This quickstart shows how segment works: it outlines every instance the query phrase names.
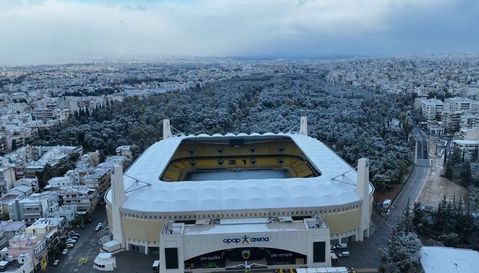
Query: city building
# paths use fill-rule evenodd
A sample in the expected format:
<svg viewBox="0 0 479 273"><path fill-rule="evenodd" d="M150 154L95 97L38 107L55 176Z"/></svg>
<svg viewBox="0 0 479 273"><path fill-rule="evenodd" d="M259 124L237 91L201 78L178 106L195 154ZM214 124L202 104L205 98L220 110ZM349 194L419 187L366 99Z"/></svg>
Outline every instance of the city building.
<svg viewBox="0 0 479 273"><path fill-rule="evenodd" d="M133 159L132 146L130 145L123 145L116 148L116 155L119 156L123 156L127 158L128 160L132 160Z"/></svg>
<svg viewBox="0 0 479 273"><path fill-rule="evenodd" d="M428 133L431 135L436 136L440 136L444 135L445 131L445 128L442 122L434 121L430 121L427 126L428 128Z"/></svg>
<svg viewBox="0 0 479 273"><path fill-rule="evenodd" d="M112 187L105 196L108 221L114 239L123 249L148 253L160 250L160 265L169 272L179 272L184 268L191 270L203 268L202 257L214 260L218 271L246 261L253 256L270 268L278 268L288 266L330 266L330 243L360 241L369 236L369 229L374 188L369 181L369 163L367 159L359 159L357 171L321 142L307 135L307 124L305 116L301 120L300 133L258 134L172 135L168 120L164 120L163 134L164 138L147 149L124 174L120 165L115 166L112 176ZM231 257L233 264L214 258L223 253ZM292 243L291 238L297 238L299 243ZM245 237L247 245L239 243Z"/></svg>
<svg viewBox="0 0 479 273"><path fill-rule="evenodd" d="M25 232L26 228L26 224L22 221L15 221L10 220L6 221L0 221L0 230L2 230L7 239L7 241L14 237L17 234L21 234Z"/></svg>
<svg viewBox="0 0 479 273"><path fill-rule="evenodd" d="M10 190L0 198L0 217L3 219L8 218L9 214L9 208L14 201L19 197L31 195L33 193L32 188L28 186L20 185Z"/></svg>
<svg viewBox="0 0 479 273"><path fill-rule="evenodd" d="M1 164L0 169L0 192L6 193L6 192L14 187L14 184L16 180L15 171L15 165L7 163L5 161Z"/></svg>
<svg viewBox="0 0 479 273"><path fill-rule="evenodd" d="M474 101L469 99L460 97L454 97L450 98L446 98L444 101L444 110L453 112L456 111L470 111L473 102Z"/></svg>
<svg viewBox="0 0 479 273"><path fill-rule="evenodd" d="M8 254L12 256L15 259L26 253L32 257L32 265L35 271L45 270L47 266L47 244L45 239L39 236L23 233L15 236L9 240Z"/></svg>
<svg viewBox="0 0 479 273"><path fill-rule="evenodd" d="M473 158L475 153L477 155L479 148L479 139L475 140L453 140L453 146L455 150L459 151L460 154L463 161L465 160L469 161Z"/></svg>
<svg viewBox="0 0 479 273"><path fill-rule="evenodd" d="M0 228L0 249L2 249L8 245L8 241L9 239L6 234L5 231Z"/></svg>
<svg viewBox="0 0 479 273"><path fill-rule="evenodd" d="M47 252L50 253L61 244L61 238L65 235L65 231L64 227L66 222L65 218L40 218L30 226L26 228L25 234L34 235L44 239L46 243Z"/></svg>
<svg viewBox="0 0 479 273"><path fill-rule="evenodd" d="M434 120L440 116L440 115L444 110L444 104L441 100L435 99L430 99L428 100L422 100L421 112L424 118L429 121L430 120Z"/></svg>
<svg viewBox="0 0 479 273"><path fill-rule="evenodd" d="M75 205L68 205L64 204L61 206L59 206L55 208L48 211L46 217L49 218L64 218L65 220L65 224L64 224L66 228L72 227L74 221L75 221L77 214L77 206Z"/></svg>
<svg viewBox="0 0 479 273"><path fill-rule="evenodd" d="M62 200L64 205L75 205L76 207L77 213L91 213L95 209L98 204L99 198L99 193L94 189L82 185L73 186L65 187L61 188L57 191Z"/></svg>
<svg viewBox="0 0 479 273"><path fill-rule="evenodd" d="M43 189L66 187L64 186L69 186L73 185L73 181L71 177L69 176L63 176L61 177L55 177L51 178L47 183L49 184Z"/></svg>
<svg viewBox="0 0 479 273"><path fill-rule="evenodd" d="M40 218L45 218L49 210L53 211L58 205L59 198L57 193L53 192L43 192L41 193L35 193L29 196L23 196L16 199L9 204L9 215L10 219L17 221L23 220L26 224L31 224L36 221Z"/></svg>
<svg viewBox="0 0 479 273"><path fill-rule="evenodd" d="M479 128L479 114L475 113L476 114L470 113L465 113L461 116L460 127L463 128Z"/></svg>
<svg viewBox="0 0 479 273"><path fill-rule="evenodd" d="M459 127L463 113L462 111L457 111L453 112L449 111L443 111L441 115L441 119L443 126L444 124L445 131L446 133L453 134L458 131L460 127Z"/></svg>
<svg viewBox="0 0 479 273"><path fill-rule="evenodd" d="M83 184L87 187L97 190L99 195L103 196L107 189L110 187L111 183L111 172L110 168L106 168L98 166L92 173L91 173L83 177Z"/></svg>
<svg viewBox="0 0 479 273"><path fill-rule="evenodd" d="M36 178L22 178L17 180L13 183L14 187L16 187L20 185L30 186L34 192L37 192L39 189L38 179Z"/></svg>
<svg viewBox="0 0 479 273"><path fill-rule="evenodd" d="M464 128L459 131L458 138L462 140L479 140L479 127L475 128Z"/></svg>
<svg viewBox="0 0 479 273"><path fill-rule="evenodd" d="M13 273L30 273L34 272L32 257L27 253L19 254L15 259L8 253L8 249L2 249L0 252L0 272Z"/></svg>

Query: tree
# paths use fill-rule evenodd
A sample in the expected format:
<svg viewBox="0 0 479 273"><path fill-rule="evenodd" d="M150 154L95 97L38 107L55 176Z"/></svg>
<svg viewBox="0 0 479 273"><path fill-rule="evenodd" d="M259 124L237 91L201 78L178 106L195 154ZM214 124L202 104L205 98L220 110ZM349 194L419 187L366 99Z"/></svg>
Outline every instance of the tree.
<svg viewBox="0 0 479 273"><path fill-rule="evenodd" d="M464 162L462 165L461 174L461 178L462 184L464 187L468 187L471 183L472 178L471 173L470 163L468 162Z"/></svg>
<svg viewBox="0 0 479 273"><path fill-rule="evenodd" d="M391 273L413 273L420 272L421 267L420 262L420 251L422 246L421 242L416 234L412 232L406 233L402 231L400 232L394 232L391 236L391 238L385 248L381 250L380 254L381 258L381 264L378 272Z"/></svg>
<svg viewBox="0 0 479 273"><path fill-rule="evenodd" d="M446 167L444 175L447 179L452 180L453 180L454 173L452 163L449 159L446 163Z"/></svg>
<svg viewBox="0 0 479 273"><path fill-rule="evenodd" d="M413 215L411 215L410 210L410 200L408 199L407 205L405 210L402 215L399 219L398 223L393 228L393 232L400 233L400 232L407 233L414 232L414 228Z"/></svg>
<svg viewBox="0 0 479 273"><path fill-rule="evenodd" d="M479 149L477 146L472 153L471 158L471 162L478 162L479 158Z"/></svg>
<svg viewBox="0 0 479 273"><path fill-rule="evenodd" d="M420 262L420 251L422 246L421 242L414 231L414 223L413 216L410 212L409 201L408 199L408 205L396 225L392 228L391 237L386 247L380 250L381 264L379 270L380 272L389 273L408 273L419 272L421 267ZM414 208L418 207L418 204L414 204Z"/></svg>

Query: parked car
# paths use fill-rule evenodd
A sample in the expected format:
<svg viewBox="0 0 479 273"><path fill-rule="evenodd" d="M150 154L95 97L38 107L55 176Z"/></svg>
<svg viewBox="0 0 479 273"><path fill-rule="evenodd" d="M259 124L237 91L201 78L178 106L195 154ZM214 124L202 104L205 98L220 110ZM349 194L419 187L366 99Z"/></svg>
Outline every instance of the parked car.
<svg viewBox="0 0 479 273"><path fill-rule="evenodd" d="M75 244L77 241L77 240L69 238L69 239L66 240L66 244L67 243Z"/></svg>
<svg viewBox="0 0 479 273"><path fill-rule="evenodd" d="M51 264L54 266L58 266L60 261L61 260L56 259L58 260L56 260Z"/></svg>
<svg viewBox="0 0 479 273"><path fill-rule="evenodd" d="M65 248L62 252L63 255L67 255L69 251L69 249Z"/></svg>
<svg viewBox="0 0 479 273"><path fill-rule="evenodd" d="M338 252L338 257L349 257L350 256L350 252L348 251L344 251L339 253Z"/></svg>
<svg viewBox="0 0 479 273"><path fill-rule="evenodd" d="M70 239L71 239L76 241L80 238L76 236L71 236Z"/></svg>
<svg viewBox="0 0 479 273"><path fill-rule="evenodd" d="M75 245L71 243L67 243L66 246L66 248L73 248L74 246Z"/></svg>
<svg viewBox="0 0 479 273"><path fill-rule="evenodd" d="M95 231L100 231L102 228L102 224L100 223L98 223L95 229Z"/></svg>
<svg viewBox="0 0 479 273"><path fill-rule="evenodd" d="M331 253L331 260L333 264L336 264L338 262L338 258L336 254L335 253Z"/></svg>

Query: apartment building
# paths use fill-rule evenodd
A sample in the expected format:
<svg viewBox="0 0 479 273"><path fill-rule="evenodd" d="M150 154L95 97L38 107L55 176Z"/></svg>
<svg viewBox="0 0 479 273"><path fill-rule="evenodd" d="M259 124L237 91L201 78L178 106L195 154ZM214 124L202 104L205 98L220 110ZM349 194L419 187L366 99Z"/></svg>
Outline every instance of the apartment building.
<svg viewBox="0 0 479 273"><path fill-rule="evenodd" d="M423 100L421 109L423 117L427 120L433 120L439 117L440 115L444 110L444 104L441 100L435 99L431 99L427 100Z"/></svg>
<svg viewBox="0 0 479 273"><path fill-rule="evenodd" d="M49 210L54 210L58 205L59 198L57 192L44 192L40 193L36 193L29 196L23 196L14 200L14 201L9 204L9 213L10 219L19 221L23 220L26 224L31 224L40 218L44 218Z"/></svg>
<svg viewBox="0 0 479 273"><path fill-rule="evenodd" d="M93 172L83 177L83 184L87 187L97 190L99 195L102 196L110 186L111 184L111 170L108 168L101 167L97 167Z"/></svg>
<svg viewBox="0 0 479 273"><path fill-rule="evenodd" d="M26 233L24 233L15 236L9 240L9 244L8 253L15 259L26 253L32 257L32 266L36 271L45 270L47 266L47 246L46 239L42 237Z"/></svg>
<svg viewBox="0 0 479 273"><path fill-rule="evenodd" d="M82 185L74 186L60 188L58 191L59 196L62 198L64 205L76 205L78 213L84 212L85 213L91 213L95 209L98 204L99 200L99 195L96 190Z"/></svg>
<svg viewBox="0 0 479 273"><path fill-rule="evenodd" d="M65 227L71 227L77 215L77 206L75 205L65 205L64 203L64 205L56 207L57 208L48 211L47 214L47 218L64 218L65 220Z"/></svg>
<svg viewBox="0 0 479 273"><path fill-rule="evenodd" d="M456 111L452 112L448 111L444 111L441 115L441 120L445 128L446 133L448 133L452 134L458 131L460 127L459 126L461 120L461 116L463 113L463 111Z"/></svg>

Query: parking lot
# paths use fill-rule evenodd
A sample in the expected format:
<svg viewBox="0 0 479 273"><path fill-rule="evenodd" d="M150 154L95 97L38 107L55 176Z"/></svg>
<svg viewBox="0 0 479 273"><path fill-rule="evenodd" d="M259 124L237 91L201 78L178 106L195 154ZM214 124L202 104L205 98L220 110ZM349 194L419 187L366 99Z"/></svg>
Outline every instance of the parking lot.
<svg viewBox="0 0 479 273"><path fill-rule="evenodd" d="M346 249L351 255L347 257L339 258L338 263L334 266L344 266L351 269L352 268L356 269L360 272L378 272L377 270L380 263L380 259L379 255L380 249L384 247L389 240L390 224L386 221L384 217L373 213L372 219L373 223L371 229L370 237L365 239L363 242L354 242L348 243L348 248Z"/></svg>

